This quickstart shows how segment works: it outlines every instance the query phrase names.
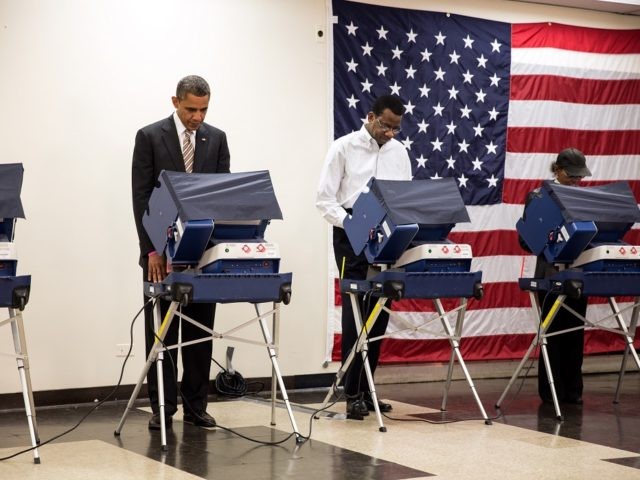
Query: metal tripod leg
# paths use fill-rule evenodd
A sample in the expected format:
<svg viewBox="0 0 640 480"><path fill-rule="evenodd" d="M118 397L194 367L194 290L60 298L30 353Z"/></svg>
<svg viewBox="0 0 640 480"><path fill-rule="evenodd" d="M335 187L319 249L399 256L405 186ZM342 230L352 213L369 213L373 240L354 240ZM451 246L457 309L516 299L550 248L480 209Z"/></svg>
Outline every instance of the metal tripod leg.
<svg viewBox="0 0 640 480"><path fill-rule="evenodd" d="M609 298L609 303L614 313L619 326L625 334L625 348L622 359L613 403L619 403L619 398L621 391L623 379L626 371L626 366L629 354L631 353L639 369L640 369L640 361L634 346L634 341L640 308L640 297L634 297L634 306L632 310L630 325L627 331L623 318L620 317L618 308L613 298Z"/></svg>
<svg viewBox="0 0 640 480"><path fill-rule="evenodd" d="M271 394L271 420L270 425L275 426L276 424L276 407L277 389L278 387L276 371L272 365ZM275 303L273 305L274 314L272 316L273 343L276 348L276 353L278 353L279 339L279 318L280 314L279 309ZM260 314L256 308L257 315L261 315Z"/></svg>
<svg viewBox="0 0 640 480"><path fill-rule="evenodd" d="M367 360L368 350L368 334L378 317L382 311L387 299L386 297L380 297L373 309L365 325L363 334L359 335L357 342L352 348L349 354L336 374L336 377L324 400L321 408L325 408L336 389L341 383L353 360L359 352L362 356L364 368L371 394L371 399L373 403L376 414L380 432L386 432L386 428L382 421L382 417L379 407L371 370ZM357 332L363 332L362 315L357 294L349 292Z"/></svg>
<svg viewBox="0 0 640 480"><path fill-rule="evenodd" d="M292 425L293 431L296 436L296 442L300 444L303 440L300 434L294 417L284 383L277 360L277 351L270 334L266 319L261 316L259 305L255 304L256 313L260 317L259 320L260 325L265 342L267 345L267 352L272 364L272 375L275 375ZM274 304L274 316L279 309L279 304ZM272 398L272 409L275 401L275 395ZM272 415L272 424L275 424L275 419ZM274 393L273 386L272 388L272 394Z"/></svg>
<svg viewBox="0 0 640 480"><path fill-rule="evenodd" d="M492 423L486 413L475 386L460 352L459 346L459 342L448 320L440 299L434 299L434 303L437 311L440 316L441 322L446 333L454 353L457 358L469 386L482 415L485 420L485 424L489 425ZM449 375L451 375L452 364L450 361ZM464 314L464 307L457 315ZM448 379L448 383L450 383L450 376Z"/></svg>
<svg viewBox="0 0 640 480"><path fill-rule="evenodd" d="M453 348L450 354L450 358L448 366L447 377L445 385L441 407L441 411L446 411L446 405L451 384L455 359L455 352ZM467 299L463 297L460 299L461 305L459 312L458 310L456 325L454 334L456 339L461 338L464 317L464 313L466 310Z"/></svg>
<svg viewBox="0 0 640 480"><path fill-rule="evenodd" d="M145 365L121 419L113 435L119 436L128 414L132 409L150 368L154 361L158 361L156 367L158 378L158 394L159 410L161 426L161 447L163 451L167 451L166 430L166 426L164 412L164 388L162 364L162 360L164 353L164 347L162 343L171 324L179 302L171 302L168 310L162 323L160 323L161 313L160 301L157 301L154 307L154 332L157 337L152 348L149 353Z"/></svg>
<svg viewBox="0 0 640 480"><path fill-rule="evenodd" d="M559 295L545 318L540 325L538 330L527 351L509 381L505 389L495 405L495 409L499 409L510 388L515 382L520 372L536 346L541 343L541 349L543 357L543 361L547 372L555 410L557 419L561 421L562 418L556 393L551 368L546 349L546 333L548 329L564 301L567 295ZM537 317L540 317L538 305L533 294L531 294L532 308L536 309L538 313Z"/></svg>
<svg viewBox="0 0 640 480"><path fill-rule="evenodd" d="M320 409L324 409L328 405L330 400L337 388L342 382L343 377L344 377L356 354L356 345L353 346L347 357L337 372L333 383L324 399Z"/></svg>
<svg viewBox="0 0 640 480"><path fill-rule="evenodd" d="M38 434L34 398L29 369L29 364L25 333L23 320L21 311L16 314L15 309L9 308L9 314L11 318L11 326L16 356L18 371L22 388L23 397L32 447L33 447L34 463L39 464L40 458L37 446L39 445L40 441Z"/></svg>

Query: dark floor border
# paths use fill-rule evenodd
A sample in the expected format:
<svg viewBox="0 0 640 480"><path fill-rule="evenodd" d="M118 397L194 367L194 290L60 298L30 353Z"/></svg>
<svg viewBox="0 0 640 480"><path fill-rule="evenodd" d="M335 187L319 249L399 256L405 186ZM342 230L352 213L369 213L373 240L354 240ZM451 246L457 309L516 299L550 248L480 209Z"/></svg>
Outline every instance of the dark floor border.
<svg viewBox="0 0 640 480"><path fill-rule="evenodd" d="M34 400L36 407L41 407L90 403L101 401L114 390L114 386L37 391L34 392ZM332 373L318 374L298 375L283 377L286 389L304 389L330 387L336 375ZM24 409L22 393L0 394L0 410ZM255 392L259 389L267 394L271 389L272 377L246 378L245 380L249 385L249 392ZM128 385L120 385L110 401L128 401L136 385L130 384ZM139 403L149 403L145 385L143 387L138 398ZM214 394L218 394L214 379L210 384L210 391Z"/></svg>

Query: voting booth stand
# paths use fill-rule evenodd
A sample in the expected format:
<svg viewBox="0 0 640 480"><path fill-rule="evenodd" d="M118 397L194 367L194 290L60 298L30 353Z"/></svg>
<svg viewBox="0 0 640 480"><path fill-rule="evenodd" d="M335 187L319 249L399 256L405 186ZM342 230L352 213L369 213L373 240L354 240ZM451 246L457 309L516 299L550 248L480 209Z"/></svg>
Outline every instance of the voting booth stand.
<svg viewBox="0 0 640 480"><path fill-rule="evenodd" d="M10 325L14 344L15 353L5 354L16 359L29 431L34 457L34 463L41 463L37 446L40 442L38 434L34 399L29 369L29 359L23 317L22 313L29 299L31 280L31 275L17 275L17 255L15 246L13 242L17 218L24 218L24 213L20 198L23 175L23 164L2 164L0 168L0 307L8 309L8 318L0 321L0 326Z"/></svg>
<svg viewBox="0 0 640 480"><path fill-rule="evenodd" d="M159 177L157 187L153 190L143 224L158 254L165 254L172 270L161 283L144 283L145 295L171 301L166 315L161 319L160 301L156 301L154 308L154 325L156 340L115 433L119 436L128 413L132 408L153 362L157 363L162 450L166 450L166 430L164 410L164 382L173 380L163 378L164 352L170 349L187 348L193 344L216 339L222 339L265 347L272 367L271 425L275 425L276 392L279 387L297 441L301 441L277 360L280 304L290 302L292 273L279 273L280 255L277 245L264 240L265 229L272 219L283 219L268 171L218 174L192 174L162 171ZM255 306L256 316L224 332L218 332L208 328L180 312L180 307L192 303L249 303ZM208 334L205 338L166 346L164 340L168 328L177 318L195 325ZM239 336L238 332L254 324L259 324L264 343Z"/></svg>
<svg viewBox="0 0 640 480"><path fill-rule="evenodd" d="M456 223L470 221L454 179L402 181L380 180L372 178L353 206L352 215L344 220L344 228L355 254L364 253L369 263L377 267L368 279L340 279L340 290L349 296L353 309L357 331L361 333L356 344L337 373L333 384L324 401L327 404L356 356L361 355L380 432L386 431L379 408L373 377L367 359L368 344L390 336L393 332L371 338L367 335L383 310L407 326L401 331L416 332L435 321L440 321L443 331L452 348L444 394L441 409L445 410L455 362L457 360L486 424L491 424L476 390L459 348L468 298L482 298L482 272L471 272L472 251L469 245L452 243L447 236ZM385 306L388 300L396 301L404 298L432 300L436 312L418 326L411 324ZM364 295L376 300L368 319L363 317L359 298ZM458 306L446 312L442 302L446 298L459 299ZM454 315L455 323L450 322Z"/></svg>
<svg viewBox="0 0 640 480"><path fill-rule="evenodd" d="M628 357L632 357L640 370L640 360L633 344L640 310L640 246L626 244L622 239L635 222L640 221L640 210L629 186L626 182L590 187L565 186L548 181L544 183L525 208L523 218L518 221L516 227L519 234L535 255L542 256L550 264L555 265L556 273L546 278L519 278L519 287L529 292L531 311L536 327L536 335L496 405L498 409L536 346L540 347L551 390L557 420L562 418L547 351L547 337L587 327L600 329L620 335L625 346L615 397L617 403ZM595 321L583 317L565 304L565 299L591 296L606 297L611 313ZM584 325L551 333L547 332L560 308L565 308L582 321ZM541 307L537 292L558 295L545 318L541 318ZM633 296L631 305L620 309L616 296ZM603 322L615 320L615 328L606 327Z"/></svg>

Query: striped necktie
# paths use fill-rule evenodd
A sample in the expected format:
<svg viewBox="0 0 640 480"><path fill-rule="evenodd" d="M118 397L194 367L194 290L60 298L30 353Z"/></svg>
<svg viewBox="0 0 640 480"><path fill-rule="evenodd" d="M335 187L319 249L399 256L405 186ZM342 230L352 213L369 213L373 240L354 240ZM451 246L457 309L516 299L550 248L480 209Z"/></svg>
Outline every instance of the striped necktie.
<svg viewBox="0 0 640 480"><path fill-rule="evenodd" d="M189 130L185 130L182 148L185 167L185 171L188 173L193 173L194 149L190 139L191 133Z"/></svg>

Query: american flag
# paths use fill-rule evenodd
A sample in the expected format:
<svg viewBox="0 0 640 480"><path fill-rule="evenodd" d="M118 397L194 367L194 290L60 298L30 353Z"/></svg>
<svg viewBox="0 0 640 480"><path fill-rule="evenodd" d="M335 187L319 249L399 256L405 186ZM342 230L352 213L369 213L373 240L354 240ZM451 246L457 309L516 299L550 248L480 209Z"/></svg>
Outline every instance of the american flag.
<svg viewBox="0 0 640 480"><path fill-rule="evenodd" d="M333 99L335 139L360 127L376 96L396 93L407 108L398 137L411 155L414 179L455 177L472 221L455 227L449 239L473 246L473 270L482 270L485 296L481 301L470 300L461 347L466 359L520 358L529 344L536 326L529 312L529 296L518 289L517 278L532 274L536 258L523 252L518 243L515 223L521 215L526 194L550 176L550 165L562 148L575 147L583 151L593 175L584 185L594 185L626 179L640 199L640 30L606 30L555 24L512 24L451 14L376 6L340 0L333 0ZM381 362L448 360L450 349L434 323L433 331L396 335L383 345ZM421 325L433 309L428 301L403 301L393 304L399 318ZM619 337L600 331L587 331L585 354L623 349ZM335 307L332 311L333 359L339 358L340 304L333 270L330 281ZM603 316L608 309L604 299L591 298L587 316L594 319ZM639 245L640 230L633 229L624 240ZM392 318L389 331L404 326Z"/></svg>

